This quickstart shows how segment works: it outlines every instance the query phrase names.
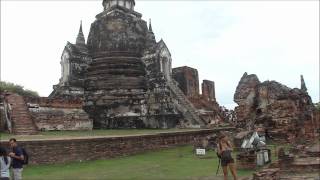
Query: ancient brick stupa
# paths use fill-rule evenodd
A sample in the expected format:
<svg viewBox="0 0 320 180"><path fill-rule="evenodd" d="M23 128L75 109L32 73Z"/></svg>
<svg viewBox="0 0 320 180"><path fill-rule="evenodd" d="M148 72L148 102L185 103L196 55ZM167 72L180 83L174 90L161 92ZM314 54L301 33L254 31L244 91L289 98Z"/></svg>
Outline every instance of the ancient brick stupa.
<svg viewBox="0 0 320 180"><path fill-rule="evenodd" d="M95 116L95 125L103 127L127 127L132 126L139 127L143 127L145 118L147 114L146 101L147 83L145 66L141 58L146 48L147 33L150 33L145 22L141 19L141 15L133 11L135 2L131 0L121 1L103 1L104 11L96 16L96 21L92 23L88 40L88 46L91 52L93 60L91 65L88 70L85 86L86 91L85 93L86 111Z"/></svg>
<svg viewBox="0 0 320 180"><path fill-rule="evenodd" d="M100 14L96 15L96 20L92 23L87 43L85 42L81 27L75 44L68 43L63 53L61 62L62 68L62 77L59 84L55 86L54 91L50 97L69 97L75 96L84 99L84 109L94 121L94 128L161 128L184 127L199 127L207 124L200 118L197 111L179 88L176 81L172 79L171 56L169 50L163 40L157 42L151 26L151 20L148 27L146 20L141 19L142 15L134 10L135 0L103 0L103 6L104 10Z"/></svg>

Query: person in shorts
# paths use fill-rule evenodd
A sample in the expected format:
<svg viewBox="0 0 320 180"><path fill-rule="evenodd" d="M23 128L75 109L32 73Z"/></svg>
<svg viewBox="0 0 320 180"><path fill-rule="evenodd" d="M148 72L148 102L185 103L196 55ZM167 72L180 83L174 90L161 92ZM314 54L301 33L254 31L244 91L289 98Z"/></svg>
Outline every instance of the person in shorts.
<svg viewBox="0 0 320 180"><path fill-rule="evenodd" d="M237 176L235 164L233 157L232 159L232 154L233 148L227 136L223 134L221 134L218 139L218 143L217 147L218 155L220 156L221 160L221 165L223 169L224 179L225 180L229 179L228 178L228 166L230 170L230 171L233 176L234 180L237 180Z"/></svg>

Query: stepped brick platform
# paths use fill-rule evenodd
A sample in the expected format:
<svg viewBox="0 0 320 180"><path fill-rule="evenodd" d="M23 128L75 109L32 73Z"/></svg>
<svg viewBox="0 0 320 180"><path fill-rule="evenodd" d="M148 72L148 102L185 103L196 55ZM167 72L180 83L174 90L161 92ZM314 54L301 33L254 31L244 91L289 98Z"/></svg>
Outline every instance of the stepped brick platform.
<svg viewBox="0 0 320 180"><path fill-rule="evenodd" d="M213 81L203 80L202 85L202 94L199 93L199 78L197 69L191 67L185 66L181 67L177 67L172 69L172 78L178 83L172 83L178 87L176 88L172 88L177 95L177 99L183 99L181 104L187 109L186 114L192 119L188 122L199 122L196 124L200 124L200 126L207 125L208 128L216 124L220 123L225 120L229 120L229 118L222 112L224 108L220 107L215 97L215 86ZM169 81L169 86L173 86L171 85Z"/></svg>
<svg viewBox="0 0 320 180"><path fill-rule="evenodd" d="M308 157L304 158L298 158L294 159L294 160L288 169L284 169L287 171L298 172L310 172L319 171L320 169L320 157L314 158L316 157Z"/></svg>
<svg viewBox="0 0 320 180"><path fill-rule="evenodd" d="M27 103L28 109L32 118L36 125L38 129L42 131L59 130L92 130L92 120L89 118L87 113L82 109L83 101L79 98L47 98L43 97L39 98L28 98L24 98Z"/></svg>
<svg viewBox="0 0 320 180"><path fill-rule="evenodd" d="M15 94L11 94L6 97L7 102L10 104L11 108L11 119L12 123L13 133L19 135L28 135L37 134L37 129L35 124L33 121L29 112L26 104L22 96Z"/></svg>
<svg viewBox="0 0 320 180"><path fill-rule="evenodd" d="M306 173L319 172L320 168L320 157L318 156L314 156L314 154L308 154L308 150L313 150L313 152L317 152L315 151L320 149L315 147L319 146L320 145L317 143L312 146L305 149L303 145L298 145L297 147L291 148L291 154L289 151L289 153L283 150L283 148L280 149L278 154L279 164L280 170L286 173ZM300 148L299 152L296 150Z"/></svg>
<svg viewBox="0 0 320 180"><path fill-rule="evenodd" d="M171 81L167 83L169 84L168 85L175 97L177 98L178 102L177 106L180 111L184 115L185 119L185 122L195 124L199 124L199 126L204 126L205 124L205 123L199 116L196 109L180 89L180 88ZM191 125L192 124L187 124L186 127L190 127Z"/></svg>

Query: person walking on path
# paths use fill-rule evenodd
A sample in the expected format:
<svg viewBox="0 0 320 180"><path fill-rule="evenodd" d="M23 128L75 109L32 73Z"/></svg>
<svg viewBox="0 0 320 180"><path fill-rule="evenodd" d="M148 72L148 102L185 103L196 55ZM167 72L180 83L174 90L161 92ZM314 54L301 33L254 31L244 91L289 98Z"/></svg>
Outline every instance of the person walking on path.
<svg viewBox="0 0 320 180"><path fill-rule="evenodd" d="M10 146L12 149L12 150L9 154L9 155L12 159L13 176L13 180L22 180L23 162L24 158L22 148L18 146L17 142L15 138L11 138L9 141Z"/></svg>
<svg viewBox="0 0 320 180"><path fill-rule="evenodd" d="M229 179L228 178L228 166L230 170L232 175L233 175L234 180L237 180L237 176L235 164L231 154L233 149L231 143L226 135L222 134L219 137L218 141L218 145L217 149L218 153L221 158L221 165L223 169L224 179L225 180Z"/></svg>
<svg viewBox="0 0 320 180"><path fill-rule="evenodd" d="M6 149L4 147L0 146L0 180L10 180L10 169L11 159L8 155Z"/></svg>

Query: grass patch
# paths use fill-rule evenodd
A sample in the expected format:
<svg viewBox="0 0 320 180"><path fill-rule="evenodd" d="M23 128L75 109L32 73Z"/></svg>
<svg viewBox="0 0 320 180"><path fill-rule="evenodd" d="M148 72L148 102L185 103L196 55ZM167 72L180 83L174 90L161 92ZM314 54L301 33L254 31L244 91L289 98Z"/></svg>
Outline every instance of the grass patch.
<svg viewBox="0 0 320 180"><path fill-rule="evenodd" d="M50 180L71 179L83 179L87 180L92 179L131 179L143 180L156 179L195 179L208 178L212 179L217 176L215 174L218 163L218 159L215 152L211 151L207 152L207 155L201 158L193 153L191 146L184 146L180 147L135 155L126 157L117 158L106 160L101 160L84 162L50 165L30 165L25 168L23 175L25 180L41 180L46 179ZM253 171L248 171L238 170L239 176L250 176ZM218 176L222 177L222 168Z"/></svg>

